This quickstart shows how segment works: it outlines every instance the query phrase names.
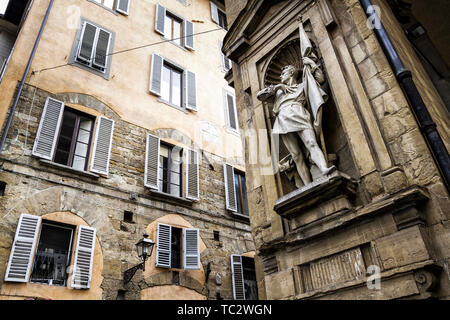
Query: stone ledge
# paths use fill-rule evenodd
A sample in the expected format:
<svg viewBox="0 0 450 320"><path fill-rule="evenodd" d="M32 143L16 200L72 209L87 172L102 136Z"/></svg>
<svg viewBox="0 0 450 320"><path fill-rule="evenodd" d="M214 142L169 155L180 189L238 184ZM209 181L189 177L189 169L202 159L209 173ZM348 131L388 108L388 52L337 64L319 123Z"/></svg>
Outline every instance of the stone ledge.
<svg viewBox="0 0 450 320"><path fill-rule="evenodd" d="M43 159L39 159L40 164L51 167L53 167L72 173L82 175L87 177L96 178L100 178L100 175L96 174L86 171L75 169L71 167L64 165L56 163L55 162Z"/></svg>
<svg viewBox="0 0 450 320"><path fill-rule="evenodd" d="M333 174L320 178L312 183L294 191L278 199L275 204L274 209L280 216L290 219L300 214L309 208L331 200L336 197L345 196L355 196L357 185L357 181L344 173L338 172L334 172Z"/></svg>

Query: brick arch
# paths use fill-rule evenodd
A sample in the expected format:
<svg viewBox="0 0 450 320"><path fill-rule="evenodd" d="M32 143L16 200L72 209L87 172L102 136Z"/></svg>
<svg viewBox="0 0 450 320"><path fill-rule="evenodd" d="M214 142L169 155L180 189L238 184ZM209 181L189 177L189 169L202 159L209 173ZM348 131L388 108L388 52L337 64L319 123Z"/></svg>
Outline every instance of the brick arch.
<svg viewBox="0 0 450 320"><path fill-rule="evenodd" d="M104 115L110 119L116 120L120 120L121 116L118 112L113 109L113 107L103 102L96 97L88 94L69 92L64 93L59 93L55 95L55 98L65 103L80 105L93 109Z"/></svg>

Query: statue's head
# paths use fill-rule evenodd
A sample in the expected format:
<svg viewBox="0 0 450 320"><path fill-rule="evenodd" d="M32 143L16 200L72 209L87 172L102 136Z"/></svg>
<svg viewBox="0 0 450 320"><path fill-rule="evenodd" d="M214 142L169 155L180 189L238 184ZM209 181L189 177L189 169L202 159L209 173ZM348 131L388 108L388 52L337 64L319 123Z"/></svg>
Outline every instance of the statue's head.
<svg viewBox="0 0 450 320"><path fill-rule="evenodd" d="M296 80L298 72L299 71L295 66L291 65L286 65L288 66L283 67L281 73L280 80L281 78L281 83L285 83L289 81L289 79L294 78L292 79Z"/></svg>

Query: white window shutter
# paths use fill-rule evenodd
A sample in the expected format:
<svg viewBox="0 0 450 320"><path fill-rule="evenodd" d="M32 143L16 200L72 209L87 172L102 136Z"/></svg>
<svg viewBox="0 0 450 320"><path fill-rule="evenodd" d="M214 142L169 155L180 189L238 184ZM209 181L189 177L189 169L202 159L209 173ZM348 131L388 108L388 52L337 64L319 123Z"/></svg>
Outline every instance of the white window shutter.
<svg viewBox="0 0 450 320"><path fill-rule="evenodd" d="M91 62L94 48L94 44L96 37L97 31L97 27L87 22L84 22L83 28L77 53L77 59L89 63Z"/></svg>
<svg viewBox="0 0 450 320"><path fill-rule="evenodd" d="M31 271L32 262L38 237L41 223L41 218L37 216L26 214L21 214L17 227L15 236L10 255L5 275L5 281L16 282L27 282Z"/></svg>
<svg viewBox="0 0 450 320"><path fill-rule="evenodd" d="M149 87L150 92L158 96L162 95L161 94L162 76L164 60L162 57L154 53L152 55L151 69L150 82L150 89Z"/></svg>
<svg viewBox="0 0 450 320"><path fill-rule="evenodd" d="M102 29L99 29L97 42L96 44L95 53L94 57L93 64L94 65L101 68L106 68L108 59L108 52L111 39L111 33Z"/></svg>
<svg viewBox="0 0 450 320"><path fill-rule="evenodd" d="M225 191L226 205L226 209L235 212L237 212L237 207L236 194L234 176L234 170L233 166L230 165L225 163L224 166L224 173Z"/></svg>
<svg viewBox="0 0 450 320"><path fill-rule="evenodd" d="M227 116L227 124L229 128L237 132L238 132L238 125L237 110L235 101L235 97L233 95L226 91L224 91L224 100Z"/></svg>
<svg viewBox="0 0 450 320"><path fill-rule="evenodd" d="M97 125L95 138L94 142L93 153L91 163L91 171L99 174L108 175L113 133L114 129L114 121L104 117L99 117Z"/></svg>
<svg viewBox="0 0 450 320"><path fill-rule="evenodd" d="M145 169L144 186L158 190L159 179L158 178L159 165L160 151L160 138L150 134L147 134L146 146L145 163Z"/></svg>
<svg viewBox="0 0 450 320"><path fill-rule="evenodd" d="M194 50L194 35L193 37L194 31L194 27L193 23L187 20L184 20L183 32L184 34L184 44L185 48L192 50Z"/></svg>
<svg viewBox="0 0 450 320"><path fill-rule="evenodd" d="M242 260L242 256L238 255L231 255L232 280L233 288L233 296L234 300L245 300L245 291L243 273Z"/></svg>
<svg viewBox="0 0 450 320"><path fill-rule="evenodd" d="M186 154L186 198L193 200L199 201L200 196L199 185L199 159L198 152L194 150L188 148Z"/></svg>
<svg viewBox="0 0 450 320"><path fill-rule="evenodd" d="M164 36L165 34L165 21L166 11L165 7L161 6L162 5L157 4L156 10L155 23L155 31L159 33Z"/></svg>
<svg viewBox="0 0 450 320"><path fill-rule="evenodd" d="M194 73L190 71L185 71L184 74L185 74L186 92L185 98L186 102L185 104L186 108L190 110L197 111L197 88L196 77L195 73Z"/></svg>
<svg viewBox="0 0 450 320"><path fill-rule="evenodd" d="M63 114L64 107L64 103L55 99L48 97L45 104L43 112L38 129L33 149L32 154L43 159L52 160L54 153L56 145L57 138Z"/></svg>
<svg viewBox="0 0 450 320"><path fill-rule="evenodd" d="M96 233L96 229L91 227L83 226L80 225L78 228L77 241L76 250L75 250L72 276L71 283L72 288L79 289L89 289L92 276L93 260L95 248Z"/></svg>
<svg viewBox="0 0 450 320"><path fill-rule="evenodd" d="M222 42L219 42L219 50L221 54L221 59L222 67L223 71L228 72L231 68L231 60L227 58L227 57L223 52L222 50L223 44Z"/></svg>
<svg viewBox="0 0 450 320"><path fill-rule="evenodd" d="M169 268L171 267L171 248L172 226L158 223L157 228L157 234L156 263L156 267Z"/></svg>
<svg viewBox="0 0 450 320"><path fill-rule="evenodd" d="M217 24L219 24L219 21L218 8L216 4L214 2L210 1L211 8L211 12L212 20Z"/></svg>
<svg viewBox="0 0 450 320"><path fill-rule="evenodd" d="M184 270L200 270L200 242L199 229L190 229L186 228L184 231Z"/></svg>
<svg viewBox="0 0 450 320"><path fill-rule="evenodd" d="M132 0L117 0L116 3L116 11L120 13L125 15L129 15L129 11L130 1Z"/></svg>

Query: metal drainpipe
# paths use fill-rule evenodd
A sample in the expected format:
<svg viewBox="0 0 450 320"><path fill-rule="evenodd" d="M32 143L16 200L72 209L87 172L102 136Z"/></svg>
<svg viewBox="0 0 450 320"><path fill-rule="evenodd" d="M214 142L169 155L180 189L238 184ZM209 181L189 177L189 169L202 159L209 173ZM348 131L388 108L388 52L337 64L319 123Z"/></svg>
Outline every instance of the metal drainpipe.
<svg viewBox="0 0 450 320"><path fill-rule="evenodd" d="M432 118L413 80L411 71L406 70L401 60L377 14L372 8L372 4L370 0L360 0L361 5L369 18L376 19L379 24L380 28L373 29L395 73L396 77L409 101L420 129L431 151L441 173L448 192L450 189L450 158L447 150Z"/></svg>
<svg viewBox="0 0 450 320"><path fill-rule="evenodd" d="M1 138L0 145L0 155L3 150L3 148L14 114L25 83L25 81L29 71L37 49L39 43L45 26L49 16L54 0L50 0L46 13L41 25L38 35L36 39L31 53L19 87L17 94L15 98L8 117L6 125Z"/></svg>

